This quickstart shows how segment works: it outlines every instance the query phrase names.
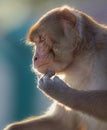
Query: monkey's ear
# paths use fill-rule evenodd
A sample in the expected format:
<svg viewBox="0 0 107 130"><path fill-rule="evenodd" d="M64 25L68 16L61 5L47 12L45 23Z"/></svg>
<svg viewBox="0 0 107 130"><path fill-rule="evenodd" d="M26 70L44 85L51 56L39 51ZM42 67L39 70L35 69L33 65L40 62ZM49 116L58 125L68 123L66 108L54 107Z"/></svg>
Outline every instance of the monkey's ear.
<svg viewBox="0 0 107 130"><path fill-rule="evenodd" d="M72 28L76 26L77 22L77 18L73 12L73 9L72 9L68 7L62 7L61 12L61 20L62 26L65 34L69 39L71 37L71 33L73 32L71 32Z"/></svg>
<svg viewBox="0 0 107 130"><path fill-rule="evenodd" d="M61 8L61 15L63 22L71 24L75 26L77 22L77 18L75 14L74 13L74 9L73 9L65 6Z"/></svg>

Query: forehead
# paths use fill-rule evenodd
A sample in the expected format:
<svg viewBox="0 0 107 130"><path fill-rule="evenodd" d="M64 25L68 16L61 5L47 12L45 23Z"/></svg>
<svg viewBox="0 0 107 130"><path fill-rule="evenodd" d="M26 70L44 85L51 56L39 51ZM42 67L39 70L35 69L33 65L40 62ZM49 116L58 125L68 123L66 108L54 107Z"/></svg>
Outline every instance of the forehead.
<svg viewBox="0 0 107 130"><path fill-rule="evenodd" d="M66 11L70 11L70 9L68 8L56 8L48 12L39 19L30 29L28 33L26 41L31 44L35 42L34 39L40 37L38 36L42 36L42 34L46 34L45 37L47 34L48 38L50 35L50 39L52 36L52 38L56 37L59 38L65 35L64 30L63 23L64 21L62 20L66 17L65 16Z"/></svg>
<svg viewBox="0 0 107 130"><path fill-rule="evenodd" d="M58 26L60 17L59 12L59 8L55 8L57 9L54 9L48 12L44 15L43 16L43 17L38 20L30 29L28 35L27 40L33 42L35 37L38 37L39 35L44 33L44 31L47 32L45 31L49 32L48 31L50 32L50 28L57 26Z"/></svg>

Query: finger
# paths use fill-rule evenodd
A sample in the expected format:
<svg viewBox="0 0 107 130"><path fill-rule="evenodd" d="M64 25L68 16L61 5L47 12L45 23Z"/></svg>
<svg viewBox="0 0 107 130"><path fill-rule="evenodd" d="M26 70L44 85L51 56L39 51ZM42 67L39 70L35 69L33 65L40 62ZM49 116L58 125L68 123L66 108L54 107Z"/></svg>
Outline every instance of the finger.
<svg viewBox="0 0 107 130"><path fill-rule="evenodd" d="M54 71L50 71L48 72L43 76L46 78L51 78L54 74L55 76L55 72Z"/></svg>
<svg viewBox="0 0 107 130"><path fill-rule="evenodd" d="M39 87L43 85L43 78L41 78L37 83L38 88Z"/></svg>
<svg viewBox="0 0 107 130"><path fill-rule="evenodd" d="M57 76L56 75L53 79L53 81L58 82L62 80Z"/></svg>
<svg viewBox="0 0 107 130"><path fill-rule="evenodd" d="M64 81L59 78L60 77L55 76L53 79L53 81L62 86L67 86Z"/></svg>
<svg viewBox="0 0 107 130"><path fill-rule="evenodd" d="M39 79L37 83L38 86L43 86L44 82L44 78L43 77Z"/></svg>

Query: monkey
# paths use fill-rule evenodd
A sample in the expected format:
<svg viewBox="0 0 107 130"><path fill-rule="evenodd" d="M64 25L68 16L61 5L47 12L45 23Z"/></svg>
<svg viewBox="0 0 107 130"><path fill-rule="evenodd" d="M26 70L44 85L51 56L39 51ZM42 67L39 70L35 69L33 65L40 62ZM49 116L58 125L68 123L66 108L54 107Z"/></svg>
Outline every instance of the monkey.
<svg viewBox="0 0 107 130"><path fill-rule="evenodd" d="M107 130L107 104L106 106L107 98L107 27L101 24L94 20L95 19L83 12L66 6L62 6L54 9L48 12L42 17L32 26L28 32L27 38L28 44L33 45L35 50L33 58L33 67L35 72L38 76L38 88L47 96L52 99L53 103L49 110L43 115L34 118L11 124L3 130L57 130L61 129L62 130Z"/></svg>

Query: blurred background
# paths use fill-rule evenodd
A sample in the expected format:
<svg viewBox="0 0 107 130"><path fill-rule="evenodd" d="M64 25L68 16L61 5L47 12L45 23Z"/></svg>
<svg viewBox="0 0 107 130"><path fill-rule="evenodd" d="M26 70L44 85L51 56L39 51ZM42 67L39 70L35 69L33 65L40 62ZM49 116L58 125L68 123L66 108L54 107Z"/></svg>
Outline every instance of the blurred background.
<svg viewBox="0 0 107 130"><path fill-rule="evenodd" d="M84 11L95 18L95 19L101 23L106 24L107 24L107 0L44 0L0 0L0 130L4 130L2 129L8 124L12 122L21 120L30 116L40 115L40 114L44 112L51 102L36 88L36 77L32 71L31 72L32 54L32 48L28 46L25 45L25 39L27 32L31 25L32 25L45 13L51 9L60 6L64 5L68 5L74 8Z"/></svg>

